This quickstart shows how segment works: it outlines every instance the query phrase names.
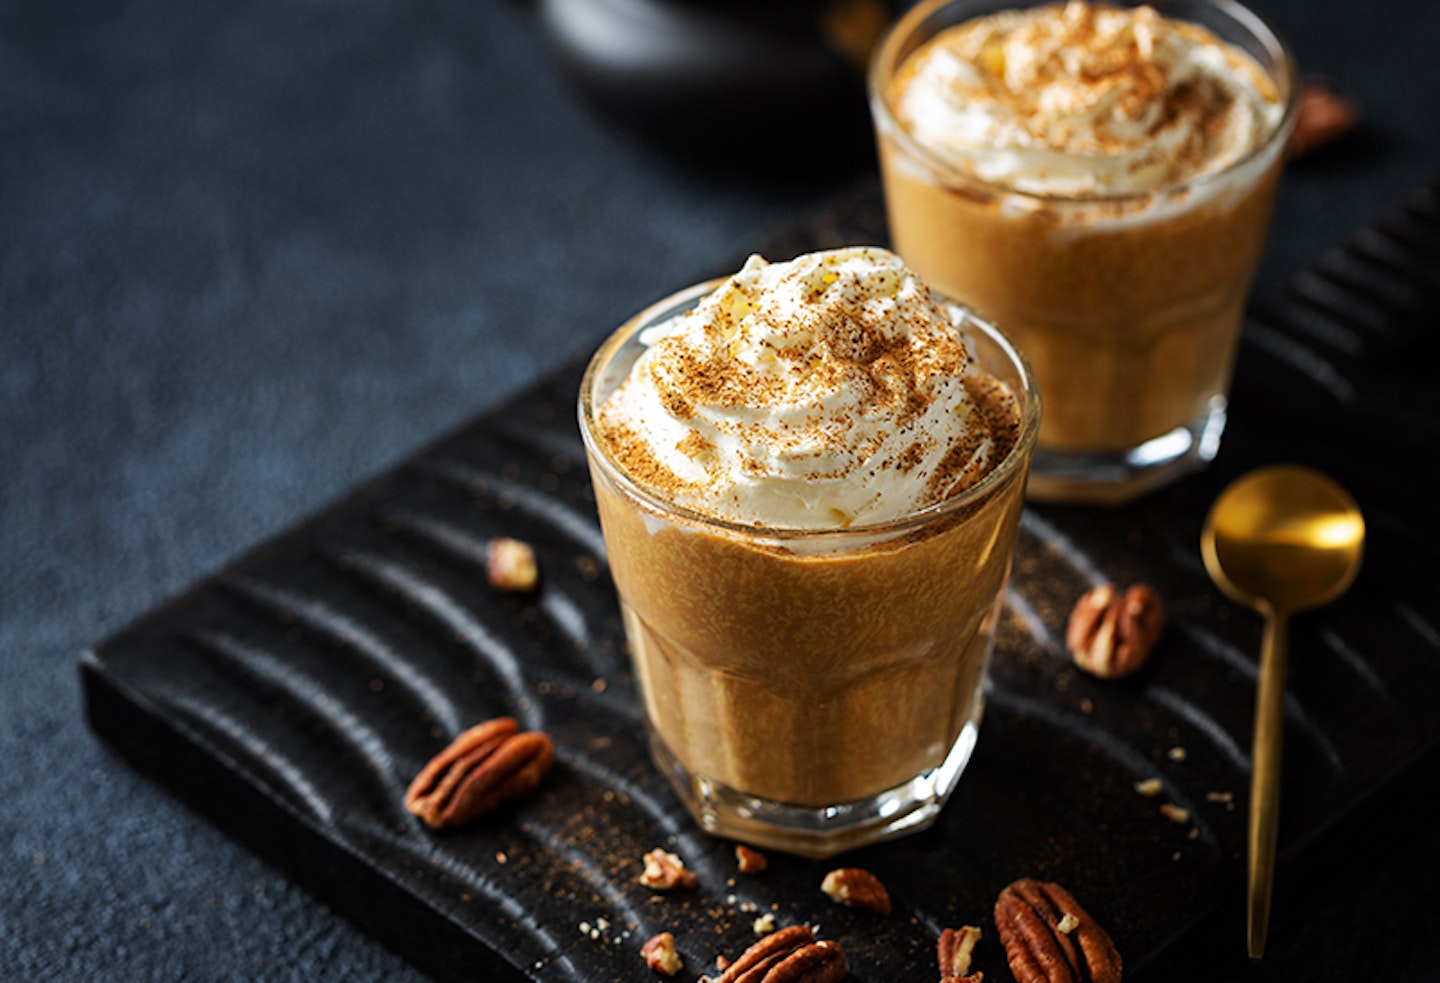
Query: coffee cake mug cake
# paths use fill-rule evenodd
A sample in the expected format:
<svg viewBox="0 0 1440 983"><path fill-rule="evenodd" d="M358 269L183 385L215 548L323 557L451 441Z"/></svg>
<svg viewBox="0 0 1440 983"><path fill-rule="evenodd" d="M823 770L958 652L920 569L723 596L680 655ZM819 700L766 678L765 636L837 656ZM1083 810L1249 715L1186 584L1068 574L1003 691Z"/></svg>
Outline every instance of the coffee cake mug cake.
<svg viewBox="0 0 1440 983"><path fill-rule="evenodd" d="M1031 4L1014 0L927 0L896 22L876 53L869 85L893 248L932 286L982 311L1015 339L1033 363L1047 407L1032 466L1032 498L1121 503L1209 461L1218 449L1243 307L1263 249L1295 103L1294 63L1283 44L1257 16L1227 0L1179 0L1154 7L1075 2Z"/></svg>
<svg viewBox="0 0 1440 983"><path fill-rule="evenodd" d="M582 383L579 413L605 539L656 759L702 827L714 833L807 856L824 856L929 824L958 780L975 742L985 676L1039 419L1038 395L1028 365L1005 337L971 312L930 291L892 252L856 246L773 264L754 256L728 280L691 287L661 301L620 328L596 353Z"/></svg>

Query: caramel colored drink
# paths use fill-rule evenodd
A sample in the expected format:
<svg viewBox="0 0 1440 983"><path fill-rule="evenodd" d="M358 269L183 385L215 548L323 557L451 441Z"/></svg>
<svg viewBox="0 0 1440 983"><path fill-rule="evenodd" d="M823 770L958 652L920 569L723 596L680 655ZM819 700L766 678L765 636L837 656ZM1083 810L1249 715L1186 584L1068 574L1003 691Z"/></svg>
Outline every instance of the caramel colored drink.
<svg viewBox="0 0 1440 983"><path fill-rule="evenodd" d="M603 531L646 712L653 755L703 828L718 834L810 856L827 855L930 823L960 776L975 741L992 638L1022 503L1039 408L1028 367L1004 337L960 307L934 295L884 249L852 248L771 265L756 257L731 279L681 291L625 324L595 355L582 387L580 413Z"/></svg>
<svg viewBox="0 0 1440 983"><path fill-rule="evenodd" d="M930 0L903 17L883 42L872 69L871 93L889 222L895 248L932 286L984 312L1014 337L1033 365L1047 404L1029 483L1033 498L1113 503L1124 501L1213 459L1225 421L1226 398L1246 298L1263 249L1293 111L1295 75L1287 51L1259 19L1234 3L1190 0L1165 5L1165 17L1146 7L955 0Z"/></svg>

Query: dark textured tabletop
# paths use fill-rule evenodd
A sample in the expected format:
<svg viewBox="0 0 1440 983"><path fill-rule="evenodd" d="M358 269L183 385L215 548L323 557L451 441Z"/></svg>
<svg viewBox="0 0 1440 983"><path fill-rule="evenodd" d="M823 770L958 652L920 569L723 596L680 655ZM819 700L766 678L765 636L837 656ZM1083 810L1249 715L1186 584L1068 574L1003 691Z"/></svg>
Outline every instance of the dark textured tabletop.
<svg viewBox="0 0 1440 983"><path fill-rule="evenodd" d="M125 764L86 728L75 671L78 653L191 582L429 440L591 348L623 318L673 288L726 270L871 174L868 157L813 144L778 162L736 145L732 161L677 154L595 115L557 73L532 5L509 2L128 2L0 0L0 732L0 980L423 979L422 975ZM1290 167L1257 292L1266 293L1440 172L1440 6L1256 0L1311 73L1322 74L1364 103L1364 126L1347 141ZM1409 776L1328 837L1314 860L1280 889L1269 955L1249 967L1235 939L1184 938L1161 979L1440 980L1426 915L1440 880L1440 847L1430 828L1426 772Z"/></svg>

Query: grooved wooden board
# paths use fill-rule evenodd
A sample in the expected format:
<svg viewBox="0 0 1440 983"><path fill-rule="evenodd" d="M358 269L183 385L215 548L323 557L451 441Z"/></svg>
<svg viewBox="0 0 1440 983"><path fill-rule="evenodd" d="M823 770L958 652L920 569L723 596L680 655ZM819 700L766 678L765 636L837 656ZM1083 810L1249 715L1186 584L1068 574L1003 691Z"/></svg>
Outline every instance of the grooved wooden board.
<svg viewBox="0 0 1440 983"><path fill-rule="evenodd" d="M933 940L943 926L987 922L998 889L1018 875L1060 880L1112 931L1135 980L1163 947L1220 904L1238 904L1259 622L1208 584L1197 544L1204 512L1226 482L1250 467L1283 459L1318 466L1345 482L1365 510L1370 535L1364 571L1344 600L1293 622L1281 865L1297 862L1319 834L1440 743L1440 578L1440 534L1430 501L1440 477L1440 417L1430 389L1440 313L1440 196L1432 185L1254 309L1243 336L1225 445L1211 470L1123 509L1026 508L977 753L936 828L844 858L881 875L897 906L888 920L834 906L817 889L828 865L775 855L763 876L737 875L731 845L699 833L650 762L572 409L581 366L568 366L185 591L81 657L88 720L102 739L439 979L619 980L640 978L639 945L656 930L674 931L690 979L753 942L752 919L772 911L778 924L811 922L846 948L854 981L934 978ZM402 810L403 787L424 762L464 726L505 712L556 737L559 763L537 793L460 832L434 835ZM1104 684L1073 671L1063 651L1063 623L1076 596L1097 580L1152 583L1168 601L1172 620L1153 664L1132 680ZM883 241L877 191L869 187L767 250L773 257L848 241ZM536 544L544 583L534 595L501 595L484 585L483 544L497 534ZM658 899L636 882L642 853L659 844L678 851L701 876L697 892ZM1009 978L994 936L976 954L989 980ZM1172 824L1157 811L1161 801L1185 807L1191 821ZM1138 796L1135 782L1160 778L1160 798Z"/></svg>

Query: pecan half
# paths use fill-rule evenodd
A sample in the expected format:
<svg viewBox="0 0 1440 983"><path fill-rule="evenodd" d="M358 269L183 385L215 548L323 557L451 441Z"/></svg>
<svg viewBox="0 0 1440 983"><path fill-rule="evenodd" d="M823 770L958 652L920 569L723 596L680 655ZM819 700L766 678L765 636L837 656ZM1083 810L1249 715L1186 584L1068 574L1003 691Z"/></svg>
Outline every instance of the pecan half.
<svg viewBox="0 0 1440 983"><path fill-rule="evenodd" d="M937 944L937 953L942 983L981 983L983 973L969 974L972 952L982 935L981 929L969 925L956 929L947 928L942 931Z"/></svg>
<svg viewBox="0 0 1440 983"><path fill-rule="evenodd" d="M1338 140L1356 128L1360 121L1361 109L1356 101L1338 92L1326 81L1319 79L1307 79L1301 84L1297 98L1295 124L1287 145L1287 154L1293 160Z"/></svg>
<svg viewBox="0 0 1440 983"><path fill-rule="evenodd" d="M1137 584L1120 594L1112 584L1103 584L1092 589L1082 596L1073 609L1067 626L1066 643L1076 665L1090 674L1106 679L1123 677L1138 671L1147 661L1164 627L1166 610L1159 596L1149 585Z"/></svg>
<svg viewBox="0 0 1440 983"><path fill-rule="evenodd" d="M461 733L420 771L405 793L405 807L432 828L439 829L461 825L536 787L553 762L554 750L551 738L540 732L519 733L516 720L503 716L475 726Z"/></svg>
<svg viewBox="0 0 1440 983"><path fill-rule="evenodd" d="M675 976L683 967L683 963L675 948L675 941L672 933L662 932L649 939L642 947L641 954L649 968L659 974L669 977Z"/></svg>
<svg viewBox="0 0 1440 983"><path fill-rule="evenodd" d="M1111 938L1062 886L1054 883L1021 878L1000 892L995 908L994 917L1010 968L1018 983L1117 983L1121 980L1122 960Z"/></svg>
<svg viewBox="0 0 1440 983"><path fill-rule="evenodd" d="M748 948L742 955L729 965L715 983L839 983L847 971L844 953L840 946L828 940L816 940L809 926L799 925L785 928L768 935Z"/></svg>
<svg viewBox="0 0 1440 983"><path fill-rule="evenodd" d="M645 854L643 858L644 868L639 878L640 883L654 890L665 891L681 888L694 888L698 882L698 877L694 872L687 869L682 859L674 853L657 848Z"/></svg>
<svg viewBox="0 0 1440 983"><path fill-rule="evenodd" d="M870 872L861 868L842 868L833 870L826 874L821 885L822 892L841 904L874 912L883 915L888 915L891 910L891 902L884 885Z"/></svg>

